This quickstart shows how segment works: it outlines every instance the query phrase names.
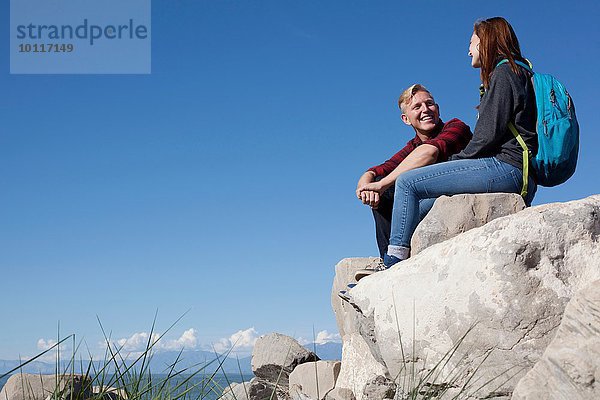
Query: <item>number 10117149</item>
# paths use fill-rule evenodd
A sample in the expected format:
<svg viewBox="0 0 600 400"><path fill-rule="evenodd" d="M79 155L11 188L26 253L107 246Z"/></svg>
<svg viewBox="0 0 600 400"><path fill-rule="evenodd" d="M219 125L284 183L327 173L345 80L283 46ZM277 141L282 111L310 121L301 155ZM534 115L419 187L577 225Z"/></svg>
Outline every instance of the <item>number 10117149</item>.
<svg viewBox="0 0 600 400"><path fill-rule="evenodd" d="M38 44L20 43L19 46L19 52L24 53L66 53L74 51L74 44Z"/></svg>

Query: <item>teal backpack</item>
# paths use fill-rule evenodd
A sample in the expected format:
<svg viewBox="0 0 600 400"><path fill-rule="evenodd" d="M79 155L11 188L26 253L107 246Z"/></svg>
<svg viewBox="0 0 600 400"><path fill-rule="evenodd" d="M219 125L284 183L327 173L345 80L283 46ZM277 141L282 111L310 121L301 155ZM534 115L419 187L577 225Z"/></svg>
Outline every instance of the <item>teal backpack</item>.
<svg viewBox="0 0 600 400"><path fill-rule="evenodd" d="M537 125L538 151L536 156L530 161L536 173L538 185L551 187L563 183L572 176L575 171L578 156L579 142L579 127L573 102L564 85L551 75L534 73L531 66L516 60L515 62L531 73L535 94L537 109ZM530 156L526 144L511 121L509 128L523 149L523 187L521 195L525 196L527 192L527 179ZM505 59L500 62L497 66L509 61Z"/></svg>

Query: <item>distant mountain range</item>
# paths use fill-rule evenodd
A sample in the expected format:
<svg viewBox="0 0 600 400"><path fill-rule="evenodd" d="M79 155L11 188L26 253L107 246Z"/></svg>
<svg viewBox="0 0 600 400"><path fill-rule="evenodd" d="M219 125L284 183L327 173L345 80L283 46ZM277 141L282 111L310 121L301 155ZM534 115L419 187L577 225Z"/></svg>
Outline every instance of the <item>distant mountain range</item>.
<svg viewBox="0 0 600 400"><path fill-rule="evenodd" d="M251 357L249 356L238 359L231 355L225 360L217 360L214 352L196 350L179 353L175 351L156 352L150 362L150 371L157 374L164 373L179 358L175 370L179 371L185 369L191 373L196 371L204 366L203 372L210 374L216 371L227 374L248 375L252 374L251 363ZM311 351L315 351L322 360L341 360L342 343L329 342L322 344L308 344L303 347ZM51 374L55 373L56 365L52 363L33 361L22 368L22 372L28 373ZM21 364L18 360L0 360L0 376ZM75 372L80 372L78 366L83 365L86 369L90 361L76 361ZM67 361L61 361L61 371L67 367ZM96 370L101 362L95 362Z"/></svg>

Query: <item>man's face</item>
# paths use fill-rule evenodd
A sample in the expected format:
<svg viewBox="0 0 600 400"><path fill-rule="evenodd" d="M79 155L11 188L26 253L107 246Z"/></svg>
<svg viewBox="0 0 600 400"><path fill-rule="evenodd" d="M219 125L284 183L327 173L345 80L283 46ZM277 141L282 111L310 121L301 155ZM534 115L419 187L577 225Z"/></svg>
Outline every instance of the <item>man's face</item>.
<svg viewBox="0 0 600 400"><path fill-rule="evenodd" d="M414 94L409 104L405 105L405 110L402 115L402 119L406 124L411 126L419 132L428 132L433 130L439 122L439 108L430 94L426 92L420 91Z"/></svg>

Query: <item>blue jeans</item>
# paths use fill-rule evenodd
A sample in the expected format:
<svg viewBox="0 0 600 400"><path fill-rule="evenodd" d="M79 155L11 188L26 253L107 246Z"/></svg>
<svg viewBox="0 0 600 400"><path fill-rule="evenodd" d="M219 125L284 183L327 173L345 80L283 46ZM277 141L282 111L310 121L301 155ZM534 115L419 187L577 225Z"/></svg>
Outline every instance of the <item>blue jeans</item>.
<svg viewBox="0 0 600 400"><path fill-rule="evenodd" d="M383 259L390 243L390 239L394 199L394 186L390 186L385 192L381 194L379 204L377 208L372 210L375 223L376 239L380 257ZM421 221L427 214L432 207L435 201L435 197L430 199L424 199L419 202L419 221ZM381 180L380 176L376 181Z"/></svg>
<svg viewBox="0 0 600 400"><path fill-rule="evenodd" d="M455 160L427 166L406 172L400 175L396 181L390 240L390 245L409 248L411 239L419 221L419 205L421 200L466 193L520 193L522 184L522 170L509 164L500 161L494 157L488 158ZM530 177L528 185L528 192L525 202L529 207L538 187Z"/></svg>

